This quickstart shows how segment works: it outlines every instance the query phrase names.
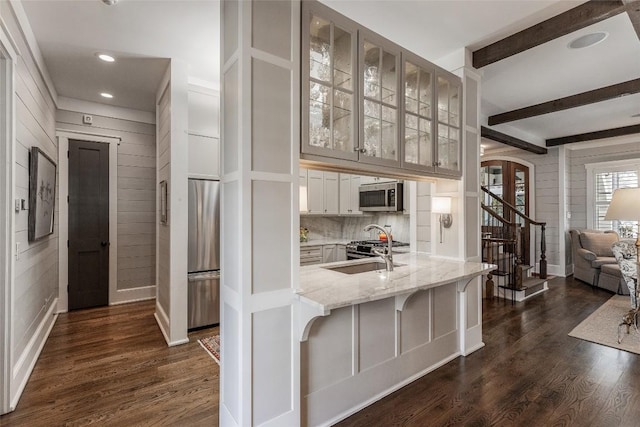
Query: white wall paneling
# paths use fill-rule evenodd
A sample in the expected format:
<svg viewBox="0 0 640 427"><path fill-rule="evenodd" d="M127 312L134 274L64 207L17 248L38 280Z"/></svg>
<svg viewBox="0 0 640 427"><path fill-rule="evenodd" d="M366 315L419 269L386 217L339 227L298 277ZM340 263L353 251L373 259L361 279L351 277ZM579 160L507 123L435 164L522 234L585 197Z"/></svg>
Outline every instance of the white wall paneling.
<svg viewBox="0 0 640 427"><path fill-rule="evenodd" d="M0 414L6 413L13 409L10 405L11 355L11 334L12 330L11 305L13 290L13 240L14 227L13 200L14 167L15 109L14 82L15 62L18 56L17 47L9 34L3 21L0 16L0 162L1 166L0 171L0 317L1 324L0 329Z"/></svg>
<svg viewBox="0 0 640 427"><path fill-rule="evenodd" d="M156 320L169 346L178 345L188 342L187 329L187 213L188 143L188 86L187 65L179 61L172 59L163 80L158 89L156 100L156 190L162 181L167 181L167 224L160 224L160 191L156 193L156 271Z"/></svg>
<svg viewBox="0 0 640 427"><path fill-rule="evenodd" d="M0 339L0 413L14 409L56 318L58 283L58 246L59 188L57 188L54 212L54 232L35 243L27 240L27 208L14 212L14 199L28 199L29 185L29 150L36 145L58 163L58 151L55 135L55 92L49 80L31 30L19 2L0 2L0 126L2 174L0 178L0 202L2 209L0 223L2 267L0 305L1 328Z"/></svg>
<svg viewBox="0 0 640 427"><path fill-rule="evenodd" d="M296 318L291 308L298 274L299 240L296 230L299 224L298 184L300 92L299 81L299 52L300 4L296 2L236 1L221 1L222 29L222 107L221 112L223 169L222 173L221 280L222 313L221 318L222 360L221 375L220 424L224 426L265 425L300 425L299 348L294 337Z"/></svg>
<svg viewBox="0 0 640 427"><path fill-rule="evenodd" d="M481 332L482 311L481 286L479 277L470 281L464 280L413 293L336 309L312 322L307 335L301 338L301 378L303 425L331 425L341 420L453 359L461 355L467 355L483 346Z"/></svg>

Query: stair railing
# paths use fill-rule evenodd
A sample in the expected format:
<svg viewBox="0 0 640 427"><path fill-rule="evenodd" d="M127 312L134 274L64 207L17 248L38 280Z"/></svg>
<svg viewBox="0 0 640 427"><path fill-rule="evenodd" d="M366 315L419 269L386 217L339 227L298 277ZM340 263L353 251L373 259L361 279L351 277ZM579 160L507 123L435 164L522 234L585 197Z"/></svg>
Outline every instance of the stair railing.
<svg viewBox="0 0 640 427"><path fill-rule="evenodd" d="M498 221L503 224L510 223L509 229L516 241L516 248L515 248L517 264L529 264L534 260L539 258L538 262L533 265L535 271L541 279L547 279L546 238L546 223L534 220L517 209L517 208L483 186L480 187L487 196L489 207L485 203L481 203L483 209L490 216L497 216L505 221ZM534 257L531 256L530 243L533 237ZM487 215L483 215L483 237L485 237L485 220ZM538 241L539 234L539 246L537 245Z"/></svg>

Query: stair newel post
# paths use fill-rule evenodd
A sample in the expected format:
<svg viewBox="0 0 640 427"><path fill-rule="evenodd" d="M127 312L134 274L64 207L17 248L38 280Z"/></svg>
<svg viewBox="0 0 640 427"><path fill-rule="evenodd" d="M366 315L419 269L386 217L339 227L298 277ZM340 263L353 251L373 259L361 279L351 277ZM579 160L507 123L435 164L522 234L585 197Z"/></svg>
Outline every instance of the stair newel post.
<svg viewBox="0 0 640 427"><path fill-rule="evenodd" d="M547 279L547 271L546 248L546 243L545 230L546 224L542 222L541 227L541 241L540 245L541 249L540 262L540 270L539 274L541 279Z"/></svg>

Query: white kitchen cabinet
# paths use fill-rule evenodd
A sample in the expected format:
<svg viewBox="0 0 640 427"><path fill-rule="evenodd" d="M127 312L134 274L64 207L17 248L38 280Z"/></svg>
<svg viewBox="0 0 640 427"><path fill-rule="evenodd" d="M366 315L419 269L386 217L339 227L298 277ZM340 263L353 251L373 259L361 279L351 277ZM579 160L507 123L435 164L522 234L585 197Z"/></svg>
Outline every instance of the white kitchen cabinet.
<svg viewBox="0 0 640 427"><path fill-rule="evenodd" d="M345 215L350 215L361 214L359 207L359 196L360 176L347 174L340 174L340 214Z"/></svg>
<svg viewBox="0 0 640 427"><path fill-rule="evenodd" d="M339 214L339 174L335 172L323 172L324 200L324 214L331 215L335 215Z"/></svg>
<svg viewBox="0 0 640 427"><path fill-rule="evenodd" d="M333 244L334 245L324 245L322 250L323 258L323 263L335 262L336 260L336 249L337 245Z"/></svg>
<svg viewBox="0 0 640 427"><path fill-rule="evenodd" d="M347 259L346 249L346 245L345 245L340 244L336 245L336 254L335 261L346 261Z"/></svg>
<svg viewBox="0 0 640 427"><path fill-rule="evenodd" d="M300 168L299 181L301 202L300 205L300 213L319 215L323 214L330 215L335 215L339 214L339 174L334 172L326 172L314 170L308 170L304 168Z"/></svg>
<svg viewBox="0 0 640 427"><path fill-rule="evenodd" d="M318 264L323 262L323 247L321 244L316 246L308 246L300 247L300 266Z"/></svg>
<svg viewBox="0 0 640 427"><path fill-rule="evenodd" d="M307 208L308 206L307 212L310 214L324 214L324 174L322 171L308 170L307 181Z"/></svg>
<svg viewBox="0 0 640 427"><path fill-rule="evenodd" d="M195 85L190 84L188 88L188 174L190 178L215 179L220 179L220 155L219 122L220 99L218 91Z"/></svg>

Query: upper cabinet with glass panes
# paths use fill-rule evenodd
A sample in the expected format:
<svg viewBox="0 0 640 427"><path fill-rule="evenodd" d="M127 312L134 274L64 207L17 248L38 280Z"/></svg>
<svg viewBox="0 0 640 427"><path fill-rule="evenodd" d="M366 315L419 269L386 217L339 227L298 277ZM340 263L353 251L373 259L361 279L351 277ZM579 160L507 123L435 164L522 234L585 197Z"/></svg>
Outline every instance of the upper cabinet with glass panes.
<svg viewBox="0 0 640 427"><path fill-rule="evenodd" d="M303 35L304 50L303 73L308 79L303 79L303 97L306 106L303 106L303 141L302 152L346 159L357 160L359 154L355 151L356 145L356 94L357 86L356 72L357 60L356 55L357 29L354 23L336 13L327 14L328 8L316 3L304 2L303 18L308 29Z"/></svg>
<svg viewBox="0 0 640 427"><path fill-rule="evenodd" d="M399 98L400 88L400 48L383 38L361 28L359 32L360 76L361 89L360 106L360 120L359 161L365 163L400 167L399 124L400 112Z"/></svg>
<svg viewBox="0 0 640 427"><path fill-rule="evenodd" d="M437 134L436 157L436 167L442 172L447 171L453 174L459 174L461 170L461 131L460 127L461 121L460 117L462 92L460 80L452 74L439 71L437 74Z"/></svg>
<svg viewBox="0 0 640 427"><path fill-rule="evenodd" d="M318 2L304 1L302 5L303 28L302 37L302 132L301 159L310 162L325 162L360 170L415 175L439 175L457 177L461 176L461 84L459 78L348 19Z"/></svg>

